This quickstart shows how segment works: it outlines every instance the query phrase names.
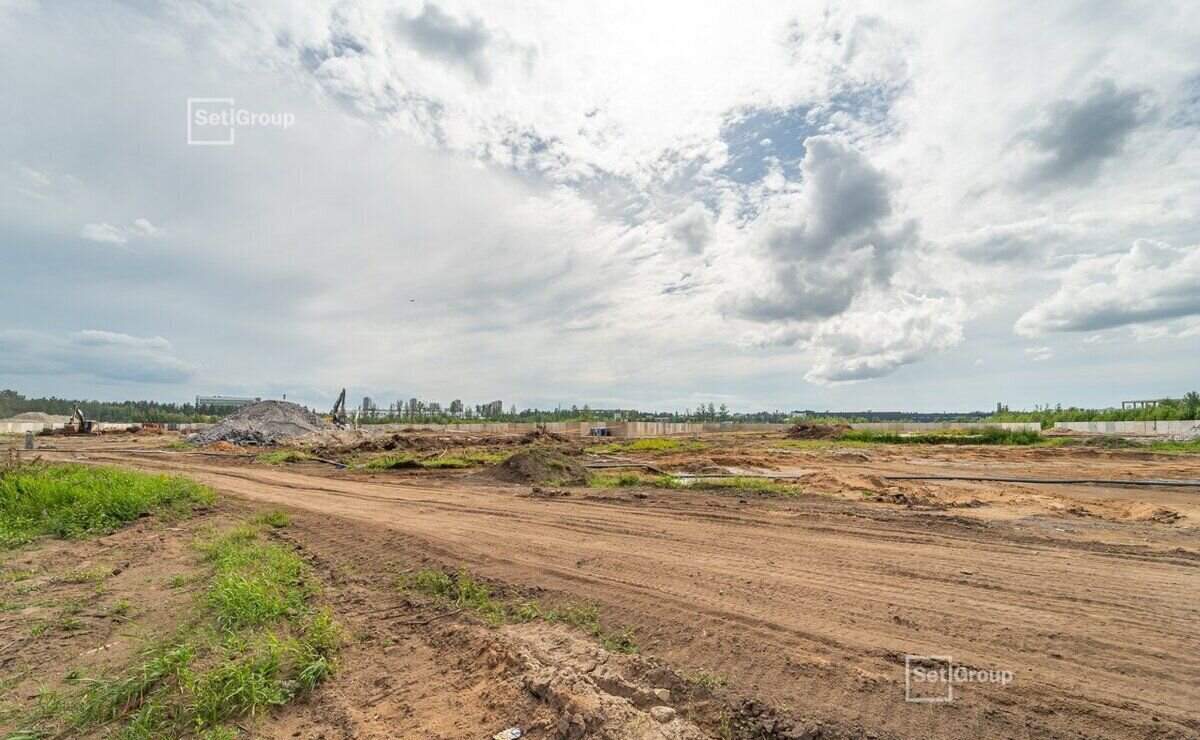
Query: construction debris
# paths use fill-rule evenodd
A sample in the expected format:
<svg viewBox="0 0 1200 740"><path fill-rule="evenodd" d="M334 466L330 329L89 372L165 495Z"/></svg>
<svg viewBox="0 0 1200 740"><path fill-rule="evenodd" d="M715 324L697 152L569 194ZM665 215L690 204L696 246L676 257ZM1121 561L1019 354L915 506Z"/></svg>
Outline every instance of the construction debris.
<svg viewBox="0 0 1200 740"><path fill-rule="evenodd" d="M547 430L544 426L540 426L523 435L520 439L520 444L547 443L569 443L571 440L564 435Z"/></svg>
<svg viewBox="0 0 1200 740"><path fill-rule="evenodd" d="M187 438L188 443L198 446L204 446L221 440L238 445L267 445L316 431L331 428L329 424L307 409L291 402L268 400L248 405L216 424Z"/></svg>

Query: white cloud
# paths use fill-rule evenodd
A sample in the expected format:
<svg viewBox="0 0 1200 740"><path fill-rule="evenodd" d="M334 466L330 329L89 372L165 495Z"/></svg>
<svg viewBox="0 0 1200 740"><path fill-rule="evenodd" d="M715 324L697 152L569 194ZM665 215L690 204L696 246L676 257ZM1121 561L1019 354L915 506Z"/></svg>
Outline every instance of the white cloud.
<svg viewBox="0 0 1200 740"><path fill-rule="evenodd" d="M193 376L198 368L175 357L169 342L161 337L144 338L109 331L85 330L63 335L21 330L2 330L0 334L0 375L29 376L76 376L102 381L126 381L144 383L180 383Z"/></svg>
<svg viewBox="0 0 1200 740"><path fill-rule="evenodd" d="M822 385L863 381L887 376L903 366L922 361L959 343L963 338L961 309L947 300L902 295L899 300L883 300L866 310L852 312L824 324L815 332L809 342L818 360L804 376L806 380Z"/></svg>
<svg viewBox="0 0 1200 740"><path fill-rule="evenodd" d="M1036 347L1031 347L1023 349L1025 353L1031 360L1036 362L1045 361L1053 358L1053 352L1051 348L1047 346L1040 346Z"/></svg>
<svg viewBox="0 0 1200 740"><path fill-rule="evenodd" d="M140 235L150 237L159 236L164 233L163 229L156 226L147 219L143 218L139 218L134 221L130 231Z"/></svg>
<svg viewBox="0 0 1200 740"><path fill-rule="evenodd" d="M1055 332L1093 332L1128 325L1170 321L1200 313L1200 245L1177 247L1144 239L1135 241L1127 253L1082 258L1066 271L1057 290L1023 314L1015 324L1015 332L1025 336L1038 336Z"/></svg>
<svg viewBox="0 0 1200 740"><path fill-rule="evenodd" d="M703 204L696 203L670 222L669 227L671 235L691 254L702 254L713 237L713 227L711 215Z"/></svg>
<svg viewBox="0 0 1200 740"><path fill-rule="evenodd" d="M161 235L165 232L145 218L138 218L128 227L116 226L105 222L86 224L81 231L80 235L87 240L104 243L125 244L129 242L131 238L156 237Z"/></svg>
<svg viewBox="0 0 1200 740"><path fill-rule="evenodd" d="M124 230L105 222L100 223L86 224L80 233L82 237L91 241L106 243L123 244L128 241L128 236Z"/></svg>

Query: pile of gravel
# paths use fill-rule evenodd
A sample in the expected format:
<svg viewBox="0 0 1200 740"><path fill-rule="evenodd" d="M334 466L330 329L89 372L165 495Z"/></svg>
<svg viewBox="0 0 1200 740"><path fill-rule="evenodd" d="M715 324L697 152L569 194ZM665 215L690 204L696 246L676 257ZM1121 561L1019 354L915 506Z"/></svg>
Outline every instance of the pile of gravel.
<svg viewBox="0 0 1200 740"><path fill-rule="evenodd" d="M333 427L310 411L294 403L270 400L248 405L216 424L188 437L187 442L201 447L218 441L224 441L239 445L268 445L323 429L329 429Z"/></svg>

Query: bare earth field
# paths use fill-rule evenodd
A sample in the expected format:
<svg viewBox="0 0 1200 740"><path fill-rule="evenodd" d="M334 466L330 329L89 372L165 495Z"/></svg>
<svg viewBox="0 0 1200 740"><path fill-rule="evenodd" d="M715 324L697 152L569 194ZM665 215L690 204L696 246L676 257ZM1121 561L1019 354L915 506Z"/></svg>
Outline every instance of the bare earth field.
<svg viewBox="0 0 1200 740"><path fill-rule="evenodd" d="M276 536L298 546L317 573L349 639L337 675L304 702L274 712L247 729L268 737L484 738L513 725L532 738L1076 737L1165 738L1200 737L1200 489L883 480L882 475L915 474L1017 477L1200 480L1200 456L1064 447L857 446L791 443L765 435L712 437L670 450L603 451L671 470L718 469L803 476L795 496L640 486L568 489L559 496L485 478L476 470L343 470L315 461L268 466L242 454L140 454L126 450L163 448L166 437L118 435L40 440L42 459L181 473L204 483L223 497L216 508L172 528L145 522L91 543L59 543L21 559L122 557L131 600L185 566L183 539L205 520L242 518L265 507L286 509L293 521ZM406 572L461 568L496 587L545 602L595 604L605 628L632 628L639 654L611 653L576 628L539 621L491 628L466 612L450 612L396 587ZM1013 672L1010 684L960 683L950 704L905 702L905 655L950 655L956 665ZM0 612L0 669L7 676L16 664L7 626L46 616ZM85 619L93 647L121 641L117 619ZM32 657L46 662L83 652L78 637L65 635ZM460 439L417 435L416 449L462 447ZM484 449L513 451L515 441L472 441ZM582 459L582 443L555 443Z"/></svg>

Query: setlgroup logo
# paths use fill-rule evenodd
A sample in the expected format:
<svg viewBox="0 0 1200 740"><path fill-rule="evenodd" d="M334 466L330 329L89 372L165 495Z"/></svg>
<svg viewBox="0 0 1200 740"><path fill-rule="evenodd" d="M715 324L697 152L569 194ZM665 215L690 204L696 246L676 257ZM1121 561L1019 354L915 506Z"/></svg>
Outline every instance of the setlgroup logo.
<svg viewBox="0 0 1200 740"><path fill-rule="evenodd" d="M295 124L295 114L288 112L260 112L238 107L232 97L188 97L187 102L187 144L193 146L231 146L236 143L236 129L250 127L268 127L286 130Z"/></svg>
<svg viewBox="0 0 1200 740"><path fill-rule="evenodd" d="M967 683L987 683L1007 686L1014 678L1012 671L1001 669L982 669L954 664L953 658L948 655L905 655L905 701L912 703L951 703L954 699L955 685Z"/></svg>

